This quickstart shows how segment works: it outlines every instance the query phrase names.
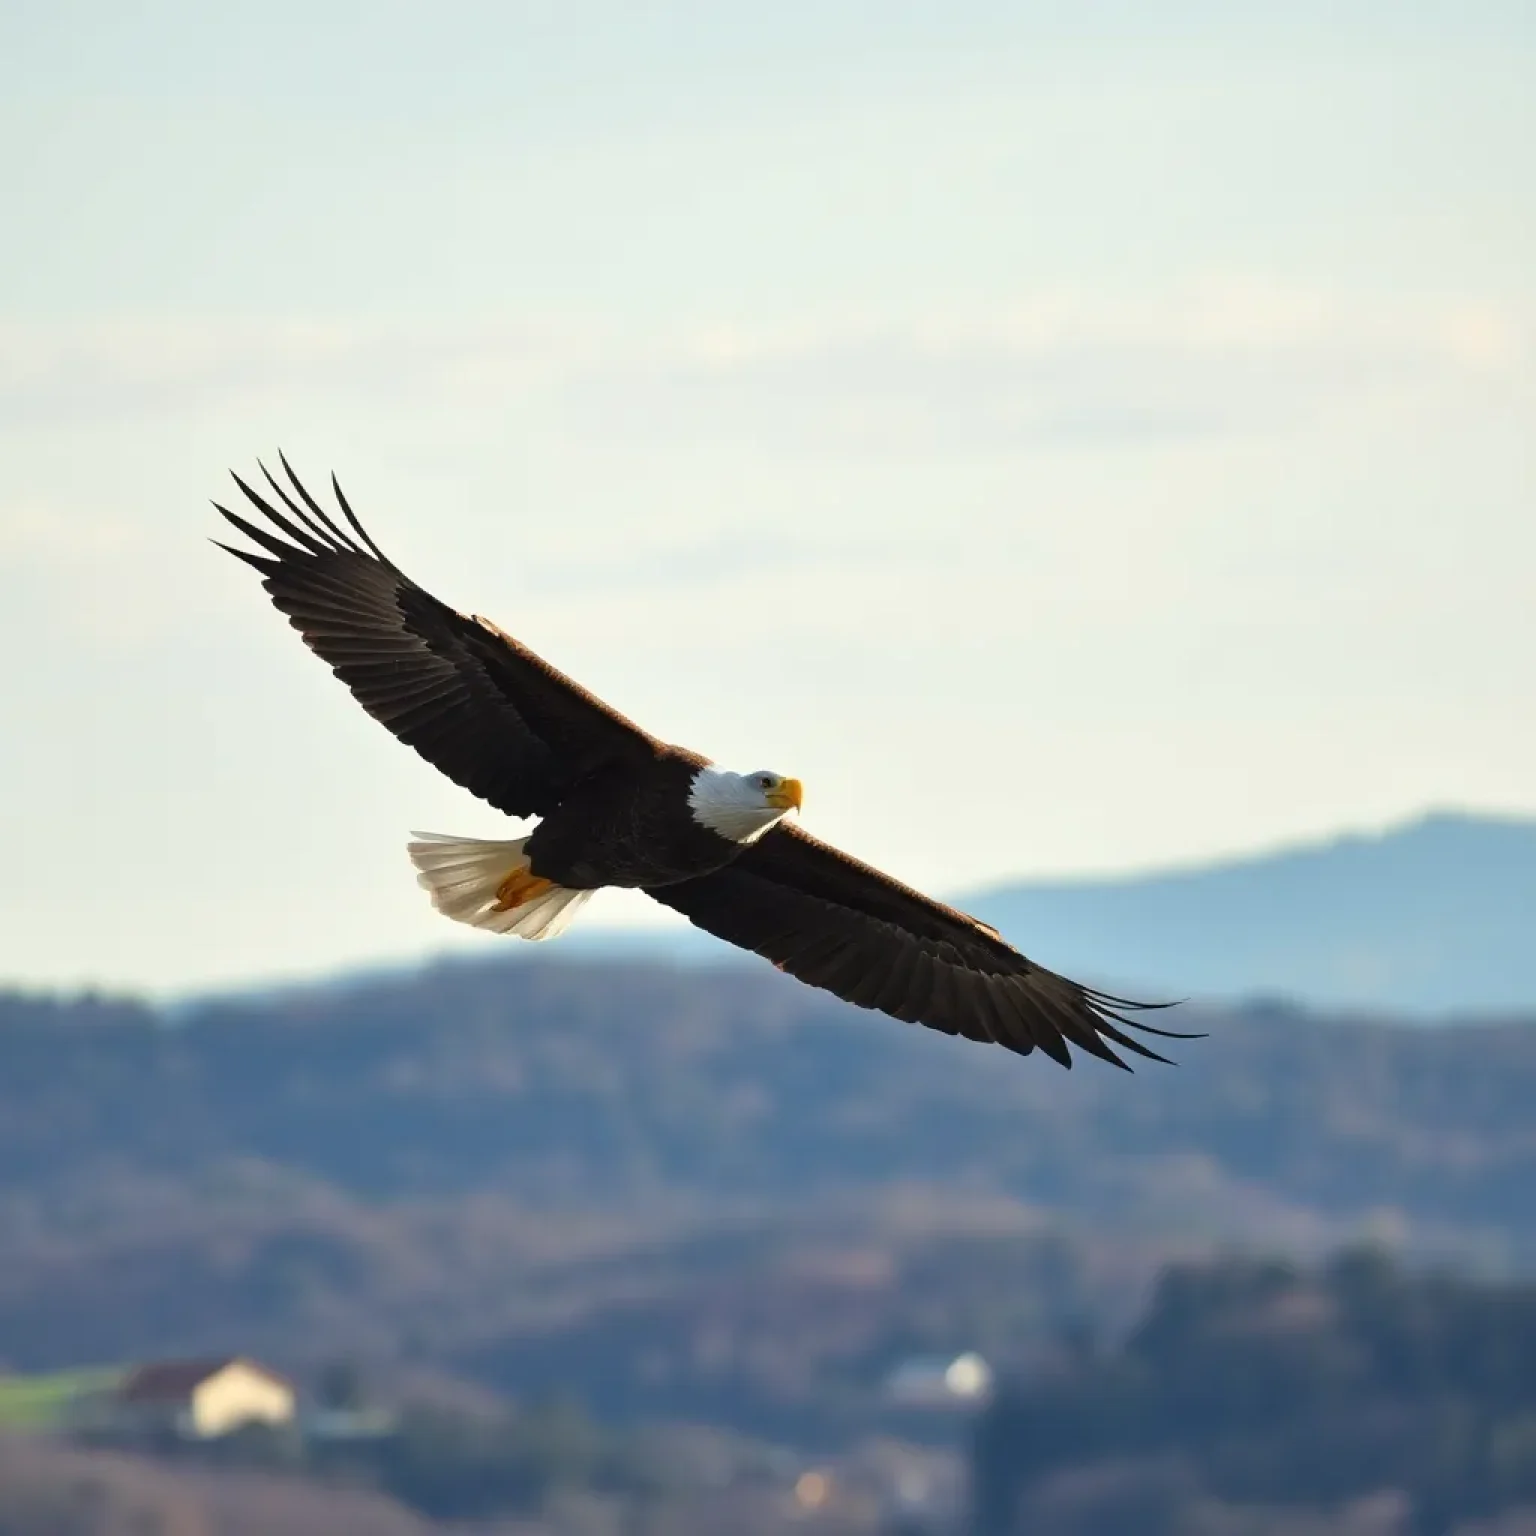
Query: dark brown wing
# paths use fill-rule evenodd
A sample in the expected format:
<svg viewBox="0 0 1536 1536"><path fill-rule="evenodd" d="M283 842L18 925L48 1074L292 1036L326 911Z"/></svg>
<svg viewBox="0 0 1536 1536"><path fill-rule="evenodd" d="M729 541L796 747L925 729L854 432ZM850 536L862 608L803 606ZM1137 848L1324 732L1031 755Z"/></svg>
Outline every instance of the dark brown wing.
<svg viewBox="0 0 1536 1536"><path fill-rule="evenodd" d="M1038 1047L1066 1067L1072 1064L1068 1043L1118 1066L1125 1066L1107 1041L1150 1059L1165 1060L1126 1034L1121 1025L1175 1038L1190 1038L1135 1022L1116 1010L1152 1007L1085 988L1032 963L983 923L921 895L793 826L781 826L763 837L729 866L703 877L647 892L713 935L765 957L790 975L857 1005L969 1039L999 1043L1023 1055Z"/></svg>
<svg viewBox="0 0 1536 1536"><path fill-rule="evenodd" d="M234 475L241 492L270 526L259 526L215 503L217 509L266 554L220 545L257 569L273 602L369 712L450 779L511 816L547 815L570 784L605 762L650 757L659 743L488 621L458 613L428 594L389 561L357 521L333 476L332 483L348 532L308 494L283 458L292 493L261 468L279 507Z"/></svg>

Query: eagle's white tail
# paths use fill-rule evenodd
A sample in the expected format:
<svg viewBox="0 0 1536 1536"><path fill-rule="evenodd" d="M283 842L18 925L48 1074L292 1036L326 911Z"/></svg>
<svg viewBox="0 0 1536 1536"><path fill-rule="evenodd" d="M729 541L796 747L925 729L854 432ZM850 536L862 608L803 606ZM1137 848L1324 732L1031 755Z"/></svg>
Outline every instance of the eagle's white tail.
<svg viewBox="0 0 1536 1536"><path fill-rule="evenodd" d="M593 892L551 885L528 876L519 892L517 876L527 876L528 862L524 849L529 838L503 841L463 838L417 832L407 850L418 872L418 883L429 892L434 906L450 919L480 928L533 940L552 939L564 930Z"/></svg>

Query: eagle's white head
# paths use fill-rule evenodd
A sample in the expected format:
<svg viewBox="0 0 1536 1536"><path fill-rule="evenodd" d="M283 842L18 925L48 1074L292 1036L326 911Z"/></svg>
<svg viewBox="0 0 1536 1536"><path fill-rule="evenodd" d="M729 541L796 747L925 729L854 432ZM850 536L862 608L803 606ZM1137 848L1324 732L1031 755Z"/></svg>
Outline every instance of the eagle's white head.
<svg viewBox="0 0 1536 1536"><path fill-rule="evenodd" d="M764 769L744 775L708 766L700 769L692 781L688 804L696 821L727 840L743 844L753 842L789 814L801 808L803 791L800 781Z"/></svg>

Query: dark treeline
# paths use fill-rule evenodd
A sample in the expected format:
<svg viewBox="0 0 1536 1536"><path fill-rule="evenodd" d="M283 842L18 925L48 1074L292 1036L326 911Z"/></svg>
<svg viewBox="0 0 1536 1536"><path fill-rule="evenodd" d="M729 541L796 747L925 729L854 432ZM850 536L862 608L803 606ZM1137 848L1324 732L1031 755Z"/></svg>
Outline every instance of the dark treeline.
<svg viewBox="0 0 1536 1536"><path fill-rule="evenodd" d="M1395 1499L1402 1513L1388 1528L1438 1536L1474 1519L1536 1502L1536 1284L1495 1284L1404 1270L1378 1251L1345 1251L1319 1272L1302 1272L1284 1263L1241 1260L1173 1268L1162 1279L1143 1321L1119 1348L1098 1352L1081 1338L1044 1369L1003 1389L978 1426L974 1457L975 1536L1155 1536L1269 1529L1241 1519L1240 1510L1334 1510L1371 1500Z"/></svg>
<svg viewBox="0 0 1536 1536"><path fill-rule="evenodd" d="M1428 1029L1313 1017L1274 1008L1185 1014L1211 1038L1178 1043L1176 1069L1144 1064L1134 1076L1086 1060L1067 1078L1054 1063L952 1040L834 1003L761 967L706 970L537 960L450 965L352 987L188 1009L173 1027L134 1002L39 1000L0 993L0 1169L20 1193L97 1177L106 1164L160 1178L234 1159L255 1160L371 1201L492 1189L555 1205L601 1207L675 1195L735 1202L911 1182L984 1188L1092 1214L1202 1201L1200 1219L1240 1216L1256 1185L1282 1207L1344 1218L1385 1206L1415 1219L1530 1241L1536 1207L1536 1149L1525 1131L1536 1086L1536 1031L1519 1022Z"/></svg>

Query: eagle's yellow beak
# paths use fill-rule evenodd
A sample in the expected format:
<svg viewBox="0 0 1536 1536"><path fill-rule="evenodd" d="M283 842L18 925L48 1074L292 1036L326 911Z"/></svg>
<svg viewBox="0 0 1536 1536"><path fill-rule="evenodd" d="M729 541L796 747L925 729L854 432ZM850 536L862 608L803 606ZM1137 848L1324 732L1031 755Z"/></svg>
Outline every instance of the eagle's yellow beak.
<svg viewBox="0 0 1536 1536"><path fill-rule="evenodd" d="M801 781L793 778L783 778L777 786L766 793L765 798L768 805L776 810L787 811L791 809L798 811L802 805L803 791Z"/></svg>

